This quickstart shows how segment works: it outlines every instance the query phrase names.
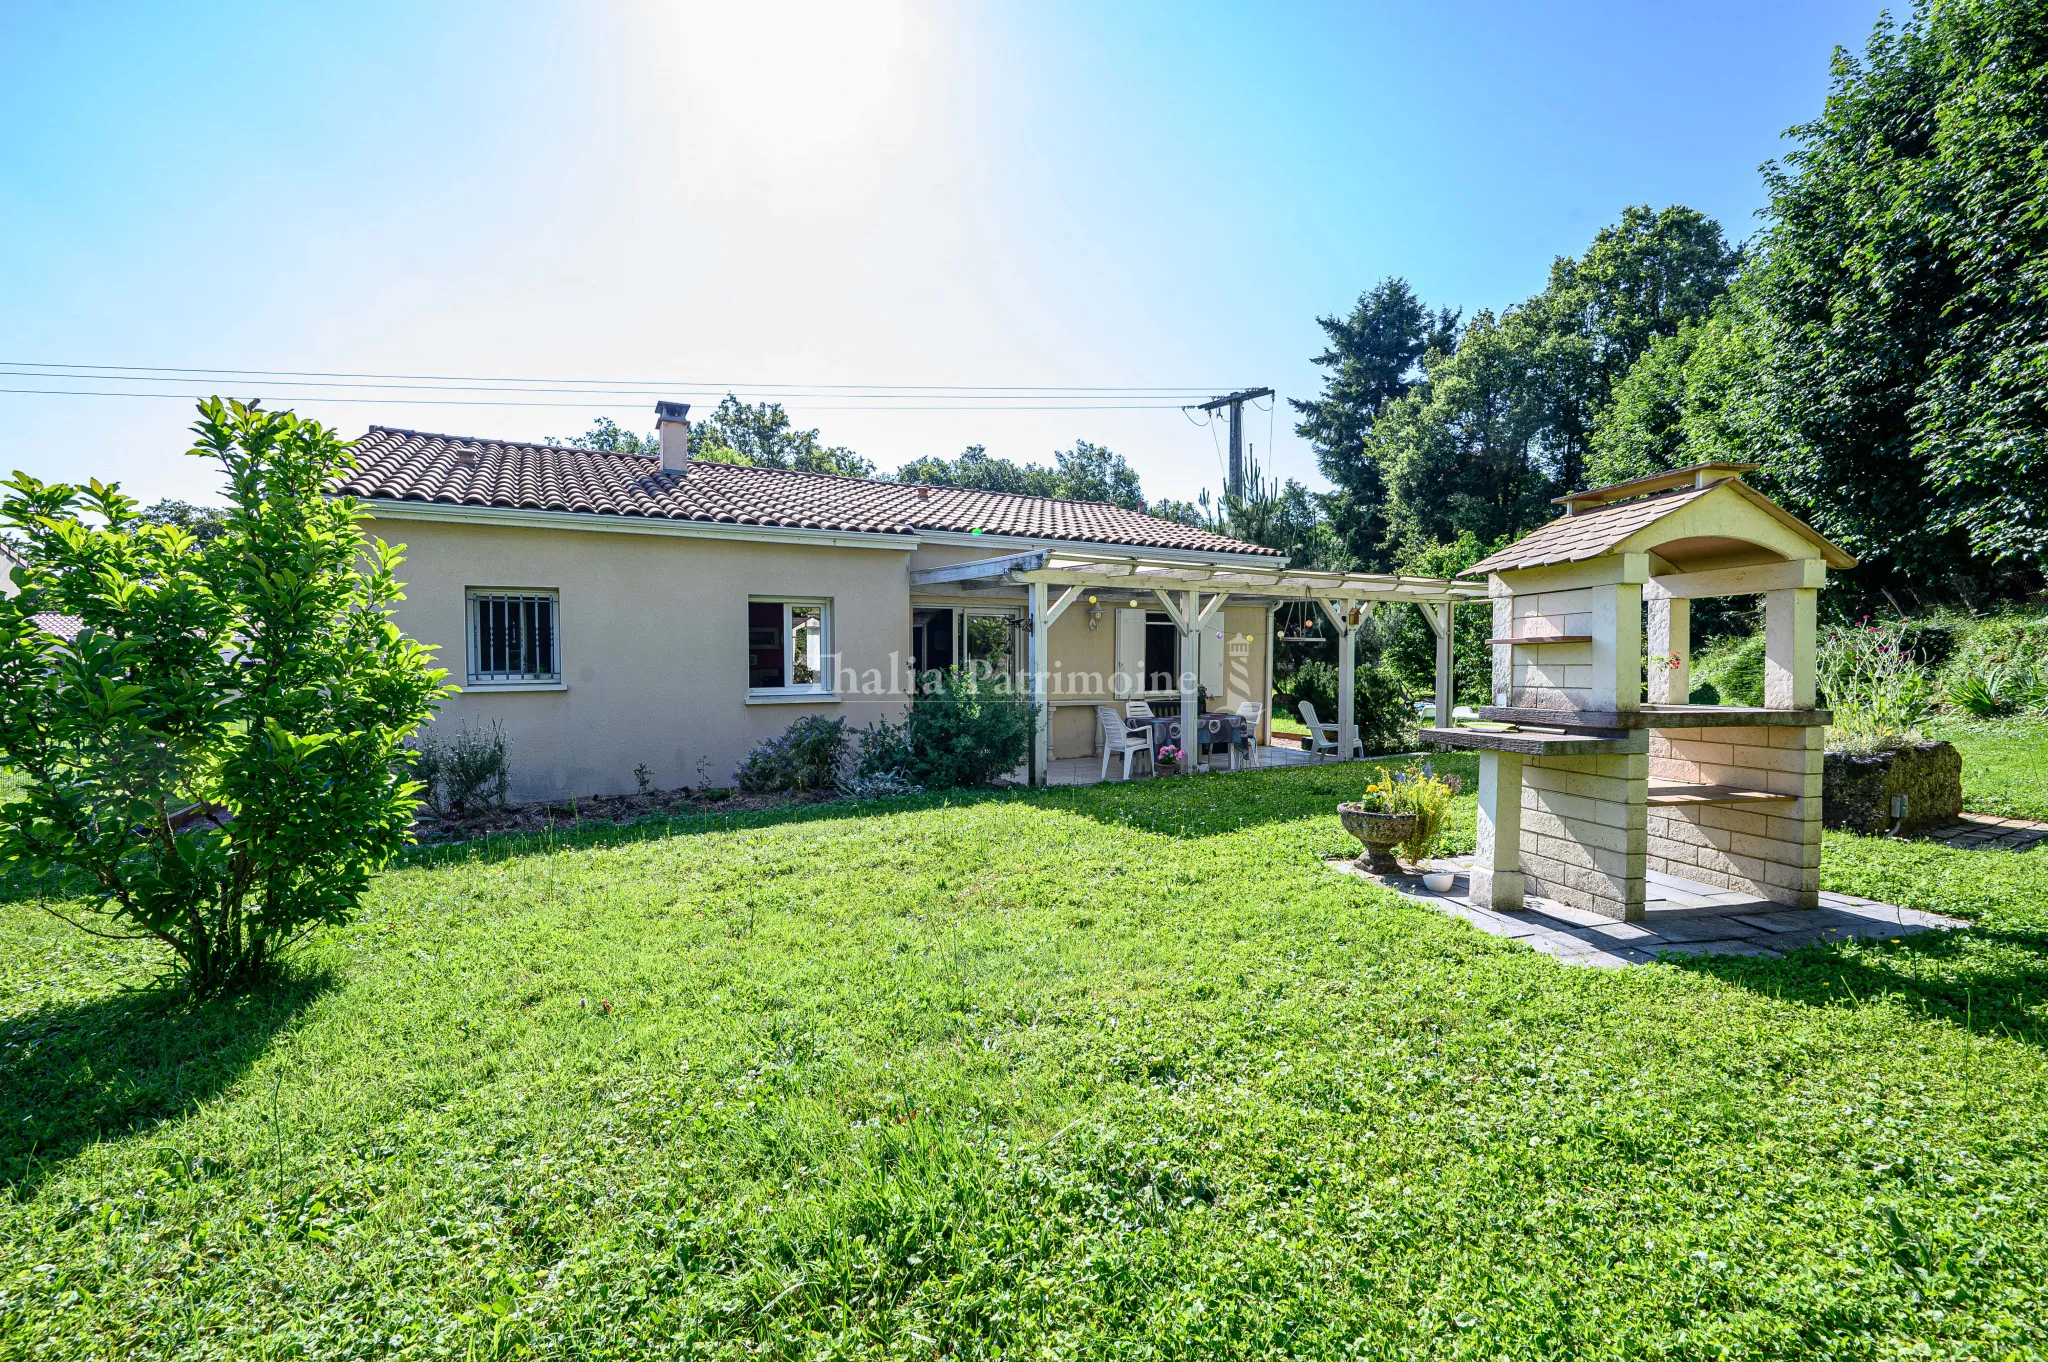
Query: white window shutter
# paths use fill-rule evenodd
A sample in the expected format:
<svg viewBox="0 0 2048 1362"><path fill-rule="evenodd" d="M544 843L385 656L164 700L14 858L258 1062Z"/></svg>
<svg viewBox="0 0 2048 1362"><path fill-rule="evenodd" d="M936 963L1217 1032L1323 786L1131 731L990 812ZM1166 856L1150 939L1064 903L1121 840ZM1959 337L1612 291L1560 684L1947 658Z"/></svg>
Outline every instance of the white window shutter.
<svg viewBox="0 0 2048 1362"><path fill-rule="evenodd" d="M1115 675L1113 679L1114 692L1120 699L1144 690L1142 676L1145 664L1147 612L1141 609L1120 608L1115 611Z"/></svg>
<svg viewBox="0 0 2048 1362"><path fill-rule="evenodd" d="M1225 697L1225 640L1218 636L1223 633L1223 612L1219 608L1209 622L1199 633L1200 683L1214 704L1220 705Z"/></svg>

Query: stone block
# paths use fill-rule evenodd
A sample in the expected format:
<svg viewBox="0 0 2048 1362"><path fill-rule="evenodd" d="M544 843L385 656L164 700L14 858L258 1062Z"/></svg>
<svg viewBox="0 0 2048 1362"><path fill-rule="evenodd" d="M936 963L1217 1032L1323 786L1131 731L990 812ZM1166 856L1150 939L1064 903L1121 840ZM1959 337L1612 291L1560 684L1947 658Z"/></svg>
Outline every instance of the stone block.
<svg viewBox="0 0 2048 1362"><path fill-rule="evenodd" d="M1736 877L1750 884L1760 885L1766 882L1767 863L1761 859L1728 851L1701 849L1698 862L1700 867Z"/></svg>
<svg viewBox="0 0 2048 1362"><path fill-rule="evenodd" d="M1767 885L1813 891L1817 897L1819 886L1819 871L1817 863L1811 867L1799 867L1775 863L1766 866L1765 881Z"/></svg>
<svg viewBox="0 0 2048 1362"><path fill-rule="evenodd" d="M1645 843L1647 828L1632 829L1576 820L1563 820L1544 812L1524 809L1524 835L1595 849L1624 853L1640 849Z"/></svg>
<svg viewBox="0 0 2048 1362"><path fill-rule="evenodd" d="M1961 812L1961 757L1952 743L1924 743L1877 754L1825 753L1823 791L1825 826L1872 834L1888 831L1893 821L1890 811L1892 796L1904 794L1908 800L1905 832L1954 821Z"/></svg>

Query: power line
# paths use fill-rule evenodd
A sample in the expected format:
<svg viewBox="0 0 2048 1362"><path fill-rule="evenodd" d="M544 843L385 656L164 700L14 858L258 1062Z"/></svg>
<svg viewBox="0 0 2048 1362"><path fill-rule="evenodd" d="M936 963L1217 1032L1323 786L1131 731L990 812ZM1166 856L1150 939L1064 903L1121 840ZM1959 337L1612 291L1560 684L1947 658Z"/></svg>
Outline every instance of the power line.
<svg viewBox="0 0 2048 1362"><path fill-rule="evenodd" d="M1213 390L1213 386L878 384L720 382L670 379L600 379L494 375L452 375L123 365L0 360L0 368L35 371L13 376L131 382L160 381L213 381L220 378L289 378L310 386L381 388L395 384L427 386L494 384L522 385L513 389L469 389L489 391L616 391L637 394L657 390L748 392L796 396L832 395L894 397L958 395L962 401L986 396L1025 399L1090 396L1165 397L1192 395ZM331 383L313 380L345 380Z"/></svg>
<svg viewBox="0 0 2048 1362"><path fill-rule="evenodd" d="M317 402L338 404L515 407L596 410L618 410L622 402L525 401L480 399L391 397L348 397L329 394L280 393L264 395L265 402ZM805 406L804 412L904 411L911 412L1062 411L1126 410L1181 410L1180 403L1127 403L1105 402L1031 405L919 406L870 404L858 406ZM0 394L159 399L190 401L210 394L199 392L175 392L113 391L0 387Z"/></svg>

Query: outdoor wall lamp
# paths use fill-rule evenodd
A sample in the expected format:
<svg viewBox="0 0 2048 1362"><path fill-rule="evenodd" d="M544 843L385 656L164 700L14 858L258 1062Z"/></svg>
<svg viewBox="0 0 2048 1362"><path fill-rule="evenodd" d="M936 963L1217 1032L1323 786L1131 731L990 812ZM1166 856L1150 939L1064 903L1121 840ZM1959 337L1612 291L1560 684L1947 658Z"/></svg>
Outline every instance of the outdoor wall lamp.
<svg viewBox="0 0 2048 1362"><path fill-rule="evenodd" d="M1087 614L1088 628L1092 631L1097 629L1104 612L1097 603L1097 597L1091 594L1087 599L1089 607Z"/></svg>

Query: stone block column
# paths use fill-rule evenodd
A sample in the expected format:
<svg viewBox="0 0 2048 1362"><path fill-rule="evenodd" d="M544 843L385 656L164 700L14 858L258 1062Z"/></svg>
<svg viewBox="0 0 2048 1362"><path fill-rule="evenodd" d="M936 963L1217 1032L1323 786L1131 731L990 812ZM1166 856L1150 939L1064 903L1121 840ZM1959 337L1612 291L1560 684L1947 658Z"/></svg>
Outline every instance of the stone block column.
<svg viewBox="0 0 2048 1362"><path fill-rule="evenodd" d="M1650 661L1647 677L1648 701L1655 705L1682 705L1688 703L1690 692L1690 599L1654 598L1647 601L1648 640L1647 650Z"/></svg>
<svg viewBox="0 0 2048 1362"><path fill-rule="evenodd" d="M1523 757L1516 753L1482 750L1479 754L1477 845L1470 878L1468 901L1476 907L1517 912L1525 907L1525 887L1521 864L1522 787Z"/></svg>
<svg viewBox="0 0 2048 1362"><path fill-rule="evenodd" d="M1806 709L1816 705L1817 589L1787 588L1765 592L1765 707L1775 709Z"/></svg>

